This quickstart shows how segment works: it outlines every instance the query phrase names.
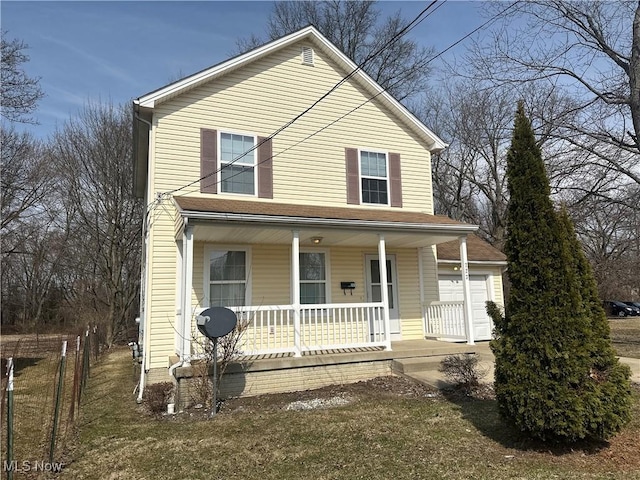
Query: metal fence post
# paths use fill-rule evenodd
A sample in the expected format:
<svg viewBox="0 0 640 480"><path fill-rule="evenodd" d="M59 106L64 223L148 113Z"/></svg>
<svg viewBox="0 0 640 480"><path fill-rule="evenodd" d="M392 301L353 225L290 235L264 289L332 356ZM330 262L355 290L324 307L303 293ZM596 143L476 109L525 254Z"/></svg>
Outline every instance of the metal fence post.
<svg viewBox="0 0 640 480"><path fill-rule="evenodd" d="M7 374L8 378L7 389L7 441L6 464L8 465L7 478L9 480L13 480L13 392L14 384L13 386L14 378L13 380L14 370L13 357L9 357L7 364Z"/></svg>
<svg viewBox="0 0 640 480"><path fill-rule="evenodd" d="M88 364L90 360L89 341L90 341L89 332L89 328L86 329L84 342L83 349L83 353L81 375L80 390L78 403L80 403L80 399L84 390L88 376Z"/></svg>
<svg viewBox="0 0 640 480"><path fill-rule="evenodd" d="M58 426L58 421L62 399L62 391L64 382L67 341L65 340L62 345L62 352L60 362L58 384L57 384L54 414L53 425L51 437L49 461L53 463L55 447L55 443Z"/></svg>
<svg viewBox="0 0 640 480"><path fill-rule="evenodd" d="M79 408L79 379L80 374L79 370L80 364L80 336L76 336L76 349L74 365L73 386L72 385L71 401L69 415L69 422L71 423L75 420L76 407L76 403L78 403L78 410Z"/></svg>

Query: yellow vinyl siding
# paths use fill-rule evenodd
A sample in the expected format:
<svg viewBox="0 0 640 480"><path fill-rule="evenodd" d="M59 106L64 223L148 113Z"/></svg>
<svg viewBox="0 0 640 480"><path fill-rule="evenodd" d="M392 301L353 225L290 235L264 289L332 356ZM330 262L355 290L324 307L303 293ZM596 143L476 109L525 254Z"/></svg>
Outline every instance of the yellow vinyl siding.
<svg viewBox="0 0 640 480"><path fill-rule="evenodd" d="M251 299L251 304L255 306L266 305L286 305L291 303L290 269L291 259L290 246L286 245L252 245L251 273L252 292Z"/></svg>
<svg viewBox="0 0 640 480"><path fill-rule="evenodd" d="M370 252L357 248L340 248L338 249L331 249L330 254L331 263L330 267L331 273L330 287L331 293L331 303L361 303L366 302L366 295L365 272L364 268L365 254ZM352 293L343 291L340 287L341 281L355 281L356 287Z"/></svg>
<svg viewBox="0 0 640 480"><path fill-rule="evenodd" d="M424 247L422 257L423 275L424 301L427 306L432 302L439 300L438 279L438 268L436 258L436 246Z"/></svg>
<svg viewBox="0 0 640 480"><path fill-rule="evenodd" d="M420 303L420 285L418 263L418 249L389 251L389 253L396 253L397 282L399 309L401 321L401 326L402 340L417 339L424 338L424 332L422 316L422 311Z"/></svg>
<svg viewBox="0 0 640 480"><path fill-rule="evenodd" d="M175 353L176 335L176 313L178 306L176 302L176 282L180 282L180 274L176 268L177 247L174 233L176 212L172 202L165 200L159 207L153 210L150 221L151 225L149 240L150 244L149 265L149 273L151 280L150 290L146 293L148 300L146 314L147 326L145 330L149 337L149 368L165 367L168 356Z"/></svg>
<svg viewBox="0 0 640 480"><path fill-rule="evenodd" d="M315 54L314 68L299 64L301 43L297 43L156 106L152 123L147 201L151 203L159 192L168 192L196 181L192 186L179 190L174 194L199 196L200 158L200 129L205 128L267 136L308 107L346 74L313 45ZM379 150L401 155L401 165L403 209L433 214L431 182L430 155L421 140L376 100L367 103L348 116L302 143L297 143L356 107L372 96L350 80L273 140L273 202L346 206L345 147ZM176 333L175 328L177 303L176 284L181 279L176 267L176 232L181 232L181 220L171 199L165 197L151 212L149 242L149 288L146 299L149 368L166 367L167 357L175 353ZM290 271L290 245L252 245L251 300L252 305L289 304L291 300ZM365 302L364 249L331 249L330 301L334 303ZM419 298L410 299L410 293L418 290L416 253L400 252L398 270L401 314L411 320L402 324L404 338L413 338L422 332ZM192 307L199 308L204 297L204 244L196 240L194 245ZM425 298L429 299L436 284L434 259L425 257ZM357 286L353 296L343 294L339 281L356 281ZM227 198L256 200L251 196L219 195Z"/></svg>
<svg viewBox="0 0 640 480"><path fill-rule="evenodd" d="M200 171L200 128L237 131L265 136L270 134L314 102L345 74L323 60L322 53L316 50L316 64L313 69L300 64L300 45L294 45L210 83L190 91L157 107L155 115L156 169L156 190L166 191L198 179ZM413 134L374 100L312 138L294 147L298 142L357 106L370 97L352 82L347 82L273 140L273 175L274 201L290 203L317 203L320 198L325 205L346 206L346 192L344 147L368 148L401 154L404 209L432 213L429 153ZM180 194L199 195L199 184L183 190Z"/></svg>

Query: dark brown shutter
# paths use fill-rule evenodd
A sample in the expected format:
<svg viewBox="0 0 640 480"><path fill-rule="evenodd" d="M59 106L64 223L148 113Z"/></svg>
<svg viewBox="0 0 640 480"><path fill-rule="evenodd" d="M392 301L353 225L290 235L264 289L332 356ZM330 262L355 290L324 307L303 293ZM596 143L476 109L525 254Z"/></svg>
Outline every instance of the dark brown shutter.
<svg viewBox="0 0 640 480"><path fill-rule="evenodd" d="M258 165L257 169L258 181L258 196L261 198L273 198L273 173L272 150L272 139L265 140L267 139L264 137L258 137Z"/></svg>
<svg viewBox="0 0 640 480"><path fill-rule="evenodd" d="M390 200L391 207L402 207L402 192L401 171L400 154L394 153L389 153L389 166Z"/></svg>
<svg viewBox="0 0 640 480"><path fill-rule="evenodd" d="M358 164L358 153L357 149L349 148L345 148L346 178L347 200L347 204L360 204L360 199L359 171Z"/></svg>
<svg viewBox="0 0 640 480"><path fill-rule="evenodd" d="M203 193L217 193L217 130L201 129L201 166L200 173L201 177L200 184L200 191Z"/></svg>

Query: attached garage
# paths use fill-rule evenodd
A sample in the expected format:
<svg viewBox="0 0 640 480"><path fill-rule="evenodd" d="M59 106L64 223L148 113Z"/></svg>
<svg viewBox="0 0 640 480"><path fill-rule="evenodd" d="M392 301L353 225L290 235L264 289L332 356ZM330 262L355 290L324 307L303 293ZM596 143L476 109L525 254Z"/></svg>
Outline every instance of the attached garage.
<svg viewBox="0 0 640 480"><path fill-rule="evenodd" d="M469 274L473 332L474 340L479 341L491 340L493 327L492 321L486 312L486 301L493 301L500 305L504 305L502 274L507 265L506 258L504 254L480 238L470 234L467 238L467 250ZM458 240L437 245L438 267L438 293L440 302L460 302L464 301L460 257L460 245ZM453 338L452 341L460 341Z"/></svg>
<svg viewBox="0 0 640 480"><path fill-rule="evenodd" d="M493 327L490 317L486 314L486 302L492 298L490 287L490 275L470 275L470 288L472 307L474 338L479 341L491 339L491 334ZM438 278L440 301L455 301L460 302L464 300L463 293L462 279L460 275L454 275L440 274Z"/></svg>

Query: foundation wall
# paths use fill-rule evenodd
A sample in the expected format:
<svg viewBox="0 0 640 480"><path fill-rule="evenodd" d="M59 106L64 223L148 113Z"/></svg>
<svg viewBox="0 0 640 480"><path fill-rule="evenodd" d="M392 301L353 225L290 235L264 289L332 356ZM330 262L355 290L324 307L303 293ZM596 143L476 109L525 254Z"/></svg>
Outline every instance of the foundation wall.
<svg viewBox="0 0 640 480"><path fill-rule="evenodd" d="M331 385L353 383L392 374L391 366L392 360L376 360L361 362L331 365L305 366L290 368L278 368L255 371L242 371L226 373L223 378L220 388L221 399L236 397L253 396L271 393L281 393L299 391L319 388ZM188 374L179 378L178 407L183 408L187 407L196 402L198 385L203 381L199 378Z"/></svg>

